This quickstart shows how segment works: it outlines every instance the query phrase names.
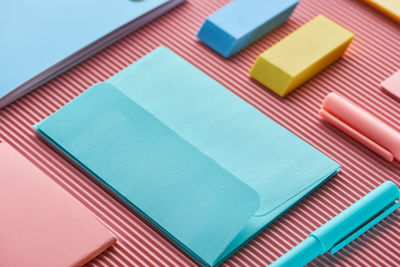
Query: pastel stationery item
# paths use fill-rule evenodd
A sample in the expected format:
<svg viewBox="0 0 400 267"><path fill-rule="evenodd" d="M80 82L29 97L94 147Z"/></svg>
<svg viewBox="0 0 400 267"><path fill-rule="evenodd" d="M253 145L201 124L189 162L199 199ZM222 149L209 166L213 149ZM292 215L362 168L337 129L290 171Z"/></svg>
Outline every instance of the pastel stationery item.
<svg viewBox="0 0 400 267"><path fill-rule="evenodd" d="M396 0L363 0L381 12L390 17L398 22L400 22L400 1Z"/></svg>
<svg viewBox="0 0 400 267"><path fill-rule="evenodd" d="M85 169L130 206L138 211L190 255L204 265L216 265L220 263L276 218L339 170L339 165L268 118L166 48L158 48L107 81L94 86L51 116L35 126L40 135ZM60 132L60 126L67 123L68 127Z"/></svg>
<svg viewBox="0 0 400 267"><path fill-rule="evenodd" d="M381 156L390 161L394 159L400 160L400 133L368 112L357 106L348 100L334 93L329 93L323 101L322 107L319 113L322 118L341 130Z"/></svg>
<svg viewBox="0 0 400 267"><path fill-rule="evenodd" d="M71 0L65 1L43 0L26 0L22 1L0 1L0 34L1 38L0 47L0 108L1 108L81 62L121 38L163 14L184 1L185 0L146 0L142 1L120 0Z"/></svg>
<svg viewBox="0 0 400 267"><path fill-rule="evenodd" d="M87 171L122 200L135 209L190 255L204 265L218 265L270 223L339 170L339 165L273 121L169 50L161 47L148 54L107 81L94 86L49 117L35 126L40 135Z"/></svg>
<svg viewBox="0 0 400 267"><path fill-rule="evenodd" d="M0 266L5 267L14 267L37 266L49 267L56 266L82 266L96 256L115 243L116 239L86 208L46 175L6 143L0 141L0 179L1 183L0 190Z"/></svg>
<svg viewBox="0 0 400 267"><path fill-rule="evenodd" d="M274 267L280 267L303 266L307 264L316 257L330 251L331 254L334 254L358 237L371 228L400 207L400 192L396 184L390 181L386 181L325 224L312 233L302 242L286 254L269 266Z"/></svg>
<svg viewBox="0 0 400 267"><path fill-rule="evenodd" d="M300 0L234 0L208 17L205 21L198 33L197 36L201 41L224 57L229 57L241 50L272 30L284 23L289 17Z"/></svg>
<svg viewBox="0 0 400 267"><path fill-rule="evenodd" d="M280 96L285 96L324 69L342 56L353 39L354 35L349 31L322 15L319 15L277 43L261 54L257 59L250 72L250 76Z"/></svg>
<svg viewBox="0 0 400 267"><path fill-rule="evenodd" d="M399 70L387 79L381 83L381 86L383 90L387 92L395 98L399 100L400 100L400 70Z"/></svg>

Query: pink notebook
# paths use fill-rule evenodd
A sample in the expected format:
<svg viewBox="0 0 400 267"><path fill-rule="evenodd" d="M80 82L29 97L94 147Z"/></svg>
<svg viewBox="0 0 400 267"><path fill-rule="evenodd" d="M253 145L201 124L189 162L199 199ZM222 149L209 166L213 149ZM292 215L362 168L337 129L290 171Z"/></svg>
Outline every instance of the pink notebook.
<svg viewBox="0 0 400 267"><path fill-rule="evenodd" d="M37 266L81 266L115 243L116 239L110 231L92 216L88 210L68 193L10 146L0 140L0 266L4 267Z"/></svg>

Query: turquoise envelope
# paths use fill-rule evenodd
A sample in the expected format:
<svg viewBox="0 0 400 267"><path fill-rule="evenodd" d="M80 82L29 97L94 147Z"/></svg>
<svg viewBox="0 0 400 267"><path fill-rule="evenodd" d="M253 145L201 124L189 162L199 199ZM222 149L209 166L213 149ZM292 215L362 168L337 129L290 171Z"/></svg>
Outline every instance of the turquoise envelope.
<svg viewBox="0 0 400 267"><path fill-rule="evenodd" d="M339 171L340 166L320 152L297 137L166 48L161 46L105 82L95 85L55 113L35 126L38 133L85 169L126 203L145 217L179 246L203 265L218 265L265 227L326 180Z"/></svg>

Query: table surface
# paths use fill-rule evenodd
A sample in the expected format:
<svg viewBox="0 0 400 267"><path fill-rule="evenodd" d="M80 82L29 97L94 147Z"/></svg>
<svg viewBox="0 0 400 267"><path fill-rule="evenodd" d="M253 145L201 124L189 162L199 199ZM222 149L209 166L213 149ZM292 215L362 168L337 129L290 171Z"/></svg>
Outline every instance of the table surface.
<svg viewBox="0 0 400 267"><path fill-rule="evenodd" d="M188 0L186 3L101 52L0 111L0 138L9 143L91 210L118 238L118 243L91 262L89 266L196 266L195 262L136 214L130 212L115 200L106 194L89 179L39 140L31 126L54 112L94 83L105 80L158 46L163 45L168 47L267 115L342 165L342 171L323 185L276 221L225 262L225 266L264 266L272 262L303 239L311 232L357 200L385 180L391 180L400 185L400 164L387 162L355 141L320 120L318 111L324 97L331 91L344 95L400 131L400 104L379 89L379 83L400 68L400 25L391 20L359 0L302 0L289 21L230 59L223 59L198 41L195 35L205 18L210 14L230 1L228 0ZM345 56L283 100L258 84L249 79L248 72L257 55L318 14L324 14L353 32L356 36ZM400 266L400 212L397 211L339 252L334 256L327 254L319 257L312 262L312 266Z"/></svg>

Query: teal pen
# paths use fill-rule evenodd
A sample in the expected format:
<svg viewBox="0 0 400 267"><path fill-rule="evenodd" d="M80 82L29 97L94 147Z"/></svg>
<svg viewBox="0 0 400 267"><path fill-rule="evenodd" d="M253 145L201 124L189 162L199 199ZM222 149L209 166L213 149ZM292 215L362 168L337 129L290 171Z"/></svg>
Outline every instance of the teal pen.
<svg viewBox="0 0 400 267"><path fill-rule="evenodd" d="M375 225L398 208L400 207L400 192L397 186L392 181L386 181L375 189L346 209L317 230L310 234L307 238L294 248L269 266L276 266L284 267L304 266L318 256L330 251L331 255L335 253L359 236Z"/></svg>

